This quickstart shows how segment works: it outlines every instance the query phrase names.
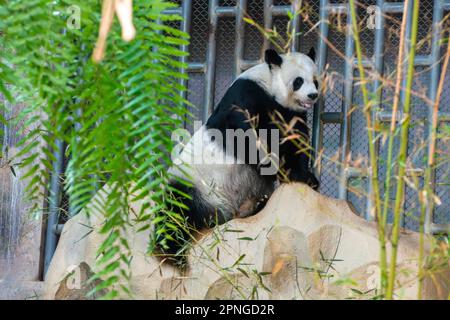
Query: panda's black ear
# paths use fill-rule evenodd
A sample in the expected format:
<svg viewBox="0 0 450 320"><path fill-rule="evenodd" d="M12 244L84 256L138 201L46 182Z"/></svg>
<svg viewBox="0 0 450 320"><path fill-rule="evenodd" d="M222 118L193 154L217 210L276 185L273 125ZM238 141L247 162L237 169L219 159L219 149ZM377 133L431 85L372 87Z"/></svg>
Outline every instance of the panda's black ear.
<svg viewBox="0 0 450 320"><path fill-rule="evenodd" d="M275 50L271 49L267 49L265 52L265 61L269 66L269 67L273 65L280 67L282 63L282 58Z"/></svg>
<svg viewBox="0 0 450 320"><path fill-rule="evenodd" d="M307 54L307 56L309 56L315 63L316 54L314 46L313 48L312 46L310 50Z"/></svg>

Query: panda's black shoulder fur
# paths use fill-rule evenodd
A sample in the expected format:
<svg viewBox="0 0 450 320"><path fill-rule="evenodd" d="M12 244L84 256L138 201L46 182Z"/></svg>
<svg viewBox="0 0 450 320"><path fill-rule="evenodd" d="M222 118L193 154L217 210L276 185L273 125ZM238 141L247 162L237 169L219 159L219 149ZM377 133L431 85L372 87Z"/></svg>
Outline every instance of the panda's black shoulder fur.
<svg viewBox="0 0 450 320"><path fill-rule="evenodd" d="M255 81L248 79L237 79L227 91L222 99L206 123L207 129L218 129L225 137L227 129L240 129L244 130L253 129L265 129L269 130L274 129L279 129L280 122L289 123L295 116L298 120L295 123L294 128L295 132L301 134L306 141L308 141L309 133L307 125L307 117L306 112L297 112L282 106ZM283 171L288 173L289 181L305 182L313 186L317 185L317 181L309 168L310 157L304 153L299 153L299 146L290 140L279 145L279 157L282 162L281 166ZM226 149L226 139L223 139L223 143L222 147ZM256 118L254 122L249 121L249 118ZM283 138L282 133L279 138Z"/></svg>
<svg viewBox="0 0 450 320"><path fill-rule="evenodd" d="M258 117L257 123L259 128L269 129L274 127L271 116L277 111L287 123L294 117L298 117L303 120L303 130L307 134L308 129L305 123L306 119L306 112L296 112L286 108L281 105L271 96L255 81L248 79L237 79L227 91L206 123L207 129L218 129L221 131L227 129L249 129L251 126L248 120L249 115Z"/></svg>

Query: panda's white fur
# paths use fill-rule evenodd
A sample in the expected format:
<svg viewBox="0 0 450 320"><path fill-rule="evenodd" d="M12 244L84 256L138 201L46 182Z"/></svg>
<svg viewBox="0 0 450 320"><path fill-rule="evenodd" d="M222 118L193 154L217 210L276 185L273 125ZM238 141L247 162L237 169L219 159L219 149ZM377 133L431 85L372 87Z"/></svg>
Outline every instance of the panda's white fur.
<svg viewBox="0 0 450 320"><path fill-rule="evenodd" d="M213 207L219 209L223 214L224 220L229 220L235 215L242 217L246 216L246 213L239 214L239 193L249 193L241 188L248 185L251 181L258 183L258 175L245 164L237 164L238 161L232 156L226 153L220 145L211 141L211 130L206 129L206 125L202 125L194 134L175 161L175 165L168 170L170 175L187 179L192 183L194 188L202 195L203 201L207 202ZM236 201L229 201L233 199Z"/></svg>
<svg viewBox="0 0 450 320"><path fill-rule="evenodd" d="M235 107L241 108L251 115L257 115L259 120L267 118L267 110L276 110L285 113L290 121L295 115L305 120L305 110L313 106L318 94L316 79L317 68L310 56L299 53L292 53L280 56L269 49L266 53L266 61L243 72L233 83L206 124L196 131L193 136L182 149L169 172L172 176L188 180L193 187L187 187L174 181L174 188L181 189L192 198L184 202L190 211L180 210L186 217L189 224L196 228L208 227L217 222L222 223L234 217L244 217L254 213L264 201L270 196L278 182L276 175L269 177L262 176L255 166L239 162L234 155L225 151L223 141L216 141L217 134L224 133L225 129L248 128L248 123L241 113L235 112ZM293 170L292 179L313 184L318 183L307 167L308 160L302 157L299 171L293 163L296 151L291 147L284 151L286 155L280 153L279 158L287 157ZM182 244L173 243L166 246L166 252L176 254ZM293 83L298 77L302 77L302 86L297 90L293 90ZM268 120L262 120L258 127L269 129L271 125ZM300 126L300 131L307 133L306 126L303 122Z"/></svg>

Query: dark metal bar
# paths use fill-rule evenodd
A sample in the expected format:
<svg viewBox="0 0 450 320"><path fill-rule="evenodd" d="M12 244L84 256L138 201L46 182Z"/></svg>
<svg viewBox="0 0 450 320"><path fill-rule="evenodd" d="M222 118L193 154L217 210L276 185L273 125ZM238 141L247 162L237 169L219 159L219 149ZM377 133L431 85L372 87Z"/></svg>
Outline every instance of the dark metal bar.
<svg viewBox="0 0 450 320"><path fill-rule="evenodd" d="M74 196L69 194L69 203L68 214L69 218L71 218L80 212L80 208L77 208L77 206L74 206L74 202L76 202L76 200ZM81 125L78 121L76 122L75 123L74 128L77 133L81 130ZM82 112L81 108L77 108L76 113L76 117L77 115L80 119L82 116ZM76 98L76 103L79 103L80 98ZM77 138L76 137L77 141L79 140L78 136Z"/></svg>
<svg viewBox="0 0 450 320"><path fill-rule="evenodd" d="M382 111L377 113L377 117L378 121L385 122L390 122L391 120L391 113L389 112ZM441 122L449 122L450 120L450 113L448 112L438 112L438 121ZM396 121L400 121L403 117L403 113L399 110L398 113L396 117ZM426 120L425 118L421 120Z"/></svg>
<svg viewBox="0 0 450 320"><path fill-rule="evenodd" d="M173 8L167 9L163 11L163 14L170 15L176 15L183 16L183 11L182 7L177 7L179 8ZM183 6L185 1L183 0Z"/></svg>
<svg viewBox="0 0 450 320"><path fill-rule="evenodd" d="M264 28L268 29L272 28L273 21L273 17L287 16L290 12L293 17L290 28L289 32L291 33L292 39L291 47L291 51L295 52L298 51L298 39L297 35L299 31L300 18L298 14L301 6L302 0L293 0L291 5L273 5L273 0L265 0L264 5ZM265 51L269 46L269 41L265 37L263 46Z"/></svg>
<svg viewBox="0 0 450 320"><path fill-rule="evenodd" d="M413 7L411 2L409 2L410 5L407 9L407 13L406 20L407 18L405 33L404 53L404 57L408 57L410 48L411 28L413 27L411 26L412 20L412 9ZM402 74L403 72L402 81L402 88L406 88L406 79L407 67L407 63L403 63ZM401 105L404 105L405 95L405 90L401 90L400 95L400 99Z"/></svg>
<svg viewBox="0 0 450 320"><path fill-rule="evenodd" d="M381 10L375 12L375 41L373 61L373 68L375 73L375 77L373 81L373 86L372 93L375 98L375 102L372 107L372 120L375 124L378 119L377 114L380 110L381 106L382 92L382 83L381 78L383 77L384 61L384 51L385 31L384 33L385 25L385 17ZM375 218L371 209L373 205L370 197L366 197L366 203L365 218L368 220L372 220ZM384 0L377 0L377 8L383 8L386 3ZM373 194L372 184L368 182L368 194ZM379 151L379 144L376 140L375 150ZM370 140L369 143L373 143Z"/></svg>
<svg viewBox="0 0 450 320"><path fill-rule="evenodd" d="M404 58L409 56L412 25L412 16L413 4L411 0L407 9L407 15L405 18L407 19L406 23L405 34L405 39ZM407 72L408 64L413 62L403 63L402 70L402 88L406 88L407 76ZM400 106L404 106L406 91L402 89L400 93ZM400 225L405 228L405 214L401 215ZM404 183L404 181L397 181L397 185L399 183ZM405 204L405 201L403 201L403 208ZM405 210L402 211L406 212ZM408 151L408 146L407 149Z"/></svg>
<svg viewBox="0 0 450 320"><path fill-rule="evenodd" d="M229 6L225 7L221 7L217 6L214 11L217 17L235 17L237 13L236 7L231 7Z"/></svg>
<svg viewBox="0 0 450 320"><path fill-rule="evenodd" d="M214 100L215 76L216 49L216 34L218 21L218 17L216 13L216 7L218 7L218 0L209 0L209 38L207 54L207 66L206 77L205 82L206 80L205 100L203 114L203 122L207 122L206 121L209 115L213 110L214 106L213 105Z"/></svg>
<svg viewBox="0 0 450 320"><path fill-rule="evenodd" d="M52 229L55 234L59 236L60 235L61 235L64 225L65 224L58 224L60 223L53 225L53 228Z"/></svg>
<svg viewBox="0 0 450 320"><path fill-rule="evenodd" d="M382 6L379 7L382 8L383 13L401 13L403 12L404 4L403 2L384 2Z"/></svg>
<svg viewBox="0 0 450 320"><path fill-rule="evenodd" d="M205 63L191 62L187 64L189 65L188 66L187 71L189 73L205 73L206 69L207 68Z"/></svg>
<svg viewBox="0 0 450 320"><path fill-rule="evenodd" d="M290 5L276 5L278 6L273 5L273 1L271 5L269 8L269 13L272 13L273 16L285 16L289 13L288 12L292 11L292 6Z"/></svg>
<svg viewBox="0 0 450 320"><path fill-rule="evenodd" d="M291 34L292 36L291 51L295 52L298 51L299 43L298 39L301 38L297 36L299 32L300 22L300 18L299 14L301 7L302 0L293 0L291 6L289 6L292 14L293 18L291 22Z"/></svg>
<svg viewBox="0 0 450 320"><path fill-rule="evenodd" d="M319 75L322 75L325 69L326 62L327 58L327 47L326 40L328 37L329 28L328 11L328 7L329 3L328 0L320 0L319 25L319 29L318 58L317 62ZM319 94L319 99L315 106L314 110L313 119L312 142L312 147L314 151L314 160L322 147L323 130L322 129L321 114L323 113L325 100L323 96ZM320 173L318 169L321 166L315 166L314 171L317 176L320 176Z"/></svg>
<svg viewBox="0 0 450 320"><path fill-rule="evenodd" d="M365 170L360 169L352 167L350 167L345 171L346 175L346 178L347 180L355 178L367 177L368 175L367 171Z"/></svg>
<svg viewBox="0 0 450 320"><path fill-rule="evenodd" d="M176 8L172 8L164 10L162 12L163 15L177 15L183 17L183 9L182 7L178 7ZM161 24L164 22L159 18L156 20L157 24ZM157 30L156 33L161 34L161 30ZM154 53L155 52L157 52L157 48L153 48ZM181 29L183 25L184 24L181 24Z"/></svg>
<svg viewBox="0 0 450 320"><path fill-rule="evenodd" d="M345 51L344 86L344 99L342 105L342 112L343 120L340 129L340 172L339 179L338 198L343 199L347 199L347 179L346 170L348 169L347 164L348 156L350 152L351 140L351 117L350 110L352 105L353 93L354 70L354 66L353 62L354 58L354 40L351 27L353 22L349 11L350 7L348 5Z"/></svg>
<svg viewBox="0 0 450 320"><path fill-rule="evenodd" d="M260 61L262 60L241 60L240 63L240 67L242 71L244 71L262 62Z"/></svg>
<svg viewBox="0 0 450 320"><path fill-rule="evenodd" d="M184 32L189 34L191 27L192 0L183 0L181 8L177 8L181 10L180 16L181 15L183 19L181 23L181 30ZM187 91L188 79L180 78L180 85L187 90L180 90L180 95L183 99L187 99ZM182 44L180 50L188 53L188 45ZM180 60L182 64L187 64L187 56L182 56ZM179 71L182 73L186 73L187 71L184 67ZM185 119L185 128L187 124Z"/></svg>
<svg viewBox="0 0 450 320"><path fill-rule="evenodd" d="M387 111L380 111L376 114L377 120L377 121L384 122L390 122L392 119L392 113ZM397 122L401 120L403 117L403 113L402 111L398 111L396 116L395 119Z"/></svg>
<svg viewBox="0 0 450 320"><path fill-rule="evenodd" d="M343 3L330 4L328 3L325 7L329 14L347 14L347 4Z"/></svg>
<svg viewBox="0 0 450 320"><path fill-rule="evenodd" d="M444 0L443 2L442 0L441 6L442 10L446 11L450 11L450 1L448 0Z"/></svg>
<svg viewBox="0 0 450 320"><path fill-rule="evenodd" d="M247 8L247 0L239 0L237 4L236 13L236 17L235 26L236 24L235 33L236 42L235 49L235 77L239 75L242 71L241 67L241 63L243 59L244 53L244 40L245 24L243 18L244 18L244 14Z"/></svg>
<svg viewBox="0 0 450 320"><path fill-rule="evenodd" d="M432 57L429 55L419 55L415 57L415 63L414 61L415 66L428 66L432 64Z"/></svg>
<svg viewBox="0 0 450 320"><path fill-rule="evenodd" d="M272 28L273 16L272 18L273 4L273 0L264 0L264 29L267 30ZM264 37L263 42L263 51L264 51L269 48L270 45L268 37Z"/></svg>
<svg viewBox="0 0 450 320"><path fill-rule="evenodd" d="M63 171L64 153L64 143L59 138L55 144L55 149L53 153L55 158L53 162L52 173L51 173L49 194L48 201L48 209L44 257L44 278L47 271L56 248L57 244L57 236L53 228L58 224L59 214L59 209L61 201L61 196L62 188L60 179Z"/></svg>
<svg viewBox="0 0 450 320"><path fill-rule="evenodd" d="M343 114L340 112L325 112L321 114L321 119L322 123L342 123L343 119Z"/></svg>
<svg viewBox="0 0 450 320"><path fill-rule="evenodd" d="M432 34L431 61L430 82L428 96L431 101L436 101L437 97L437 92L441 68L439 61L440 57L441 41L441 34L442 30L441 23L443 16L444 5L442 0L435 0L433 8L433 25ZM432 228L433 222L433 212L427 206L424 229L427 234L433 232ZM427 133L429 139L433 133L432 122L433 108L430 106L428 109L428 131ZM435 170L432 170L430 182L430 186L432 190L435 190ZM450 230L450 228L446 230Z"/></svg>
<svg viewBox="0 0 450 320"><path fill-rule="evenodd" d="M346 174L347 178L353 178L370 177L368 172L362 170L358 168L351 167L347 167ZM407 169L405 173L406 176L411 177L420 177L424 175L424 170L420 168L414 168L412 169Z"/></svg>
<svg viewBox="0 0 450 320"><path fill-rule="evenodd" d="M362 64L364 68L368 69L372 69L374 67L374 63L372 59L367 58L363 58L362 60ZM353 67L355 70L358 66L358 62L356 57L355 57L352 62L353 63Z"/></svg>
<svg viewBox="0 0 450 320"><path fill-rule="evenodd" d="M432 234L441 234L443 233L448 234L450 229L450 224L440 224L430 223L429 227L428 225L429 230L428 232Z"/></svg>

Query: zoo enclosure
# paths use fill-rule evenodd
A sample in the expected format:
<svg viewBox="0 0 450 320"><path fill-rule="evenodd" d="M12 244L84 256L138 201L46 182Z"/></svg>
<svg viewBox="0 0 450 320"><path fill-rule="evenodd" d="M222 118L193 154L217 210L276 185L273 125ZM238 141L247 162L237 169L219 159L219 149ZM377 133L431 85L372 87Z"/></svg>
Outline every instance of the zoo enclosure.
<svg viewBox="0 0 450 320"><path fill-rule="evenodd" d="M291 44L291 50L306 52L312 47L317 48L319 73L326 74L333 86L327 90L313 111L308 112L308 123L311 129L314 150L322 150L327 157L322 157L315 171L320 174L321 186L320 192L326 195L351 201L362 215L368 219L373 219L368 209L370 204L364 194L370 193L367 173L353 166L353 160L360 155L367 157L368 149L365 121L361 109L354 110L352 106L362 104L361 92L354 79L358 77L355 66L353 38L347 26L351 22L347 1L319 0L236 0L177 0L180 7L166 12L180 14L184 19L176 26L191 35L190 45L181 48L191 54L184 59L188 66L189 80L181 80L188 90L184 95L197 109L189 107L195 118L205 121L230 84L239 73L260 62L263 50L271 44L257 29L243 21L246 15L265 28L276 28L285 38L289 12L293 14L301 8L308 8L308 21L295 15L291 25L295 33L300 33ZM365 26L374 12L377 18L375 28L362 28L361 39L366 57L365 67L388 76L395 68L399 43L398 32L404 5L402 1L364 0L358 9L359 19ZM424 93L434 102L440 70L440 61L442 50L440 21L450 10L450 0L422 0L418 38L424 43L419 49L415 60L416 78L414 90L425 89ZM60 212L62 187L59 180L64 168L63 149L55 151L56 159L50 184L51 194L45 237L45 267L50 263L61 228ZM6 247L13 246L20 228L19 199L22 190L18 183L11 183L9 176L2 175L0 185L4 187L0 193L0 225L9 224L14 227L0 229L0 234ZM417 97L412 102L412 123L408 150L415 168L407 174L417 176L423 185L423 160L426 150L417 150L418 145L425 140L430 129L431 108ZM450 228L450 212L449 167L448 163L436 170L433 176L433 187L443 203L427 214L426 229L428 233L448 232ZM419 203L416 190L408 186L406 190L403 226L409 229L418 230ZM373 117L384 123L390 121L390 105L386 98L393 95L393 91L384 88L380 95L380 104L374 108ZM440 128L450 120L450 79L446 81L440 107ZM15 144L12 133L3 136L2 149ZM372 83L372 91L375 95L380 83L376 78ZM380 145L378 149L381 158L386 155L386 148ZM384 179L386 169L383 164L380 168L380 178ZM335 154L342 165L329 161ZM440 149L449 150L450 146L442 144ZM411 28L411 21L407 21L407 34ZM191 124L186 122L186 128L192 129ZM450 75L447 69L447 79Z"/></svg>

